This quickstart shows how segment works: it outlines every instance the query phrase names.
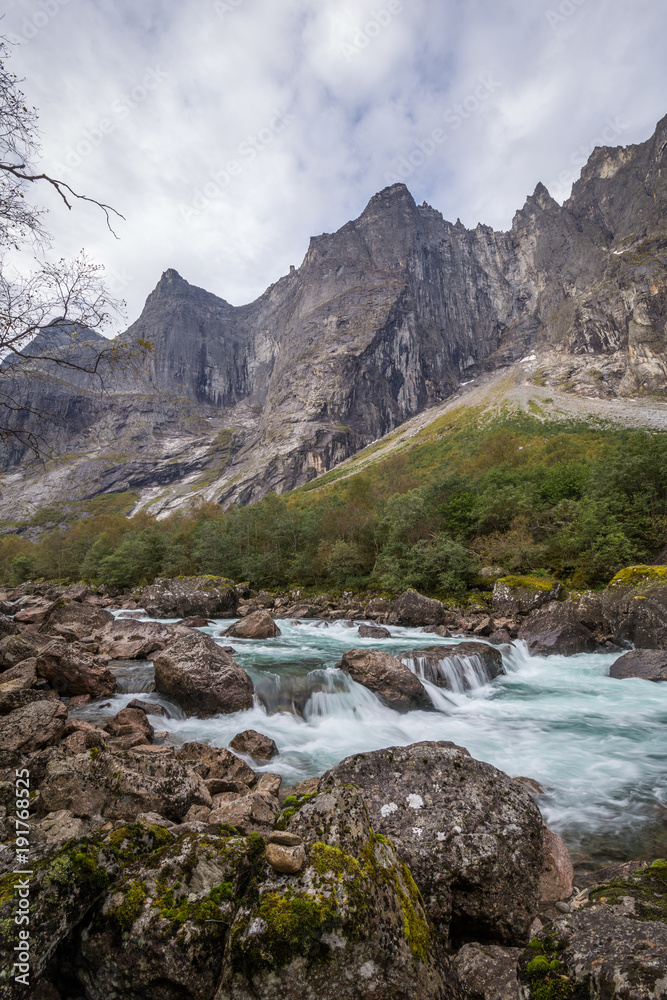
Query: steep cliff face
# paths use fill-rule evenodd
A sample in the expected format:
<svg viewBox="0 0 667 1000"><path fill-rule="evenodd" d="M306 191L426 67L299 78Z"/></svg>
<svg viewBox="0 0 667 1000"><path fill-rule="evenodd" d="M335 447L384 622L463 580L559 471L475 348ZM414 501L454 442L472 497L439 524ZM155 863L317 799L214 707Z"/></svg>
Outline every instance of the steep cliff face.
<svg viewBox="0 0 667 1000"><path fill-rule="evenodd" d="M42 364L39 381L25 376L21 392L36 412L48 405L55 417L47 424L28 412L20 416L23 428L40 428L61 458L49 469L31 469L26 451L15 444L3 453L5 508L15 510L18 489L37 506L48 496L92 496L100 492L135 490L141 505L163 512L201 500L250 502L272 489L282 491L300 485L454 392L465 377L515 363L531 350L545 361L534 373L535 380L593 396L667 392L667 188L665 166L667 117L647 142L625 148L595 150L565 205L559 206L540 183L516 215L509 233L451 224L429 205L417 206L405 185L393 185L373 197L360 217L335 233L313 238L301 266L274 284L256 301L240 308L189 284L173 270L166 271L124 339L142 337L155 345L147 374L111 380L102 396L92 383Z"/></svg>

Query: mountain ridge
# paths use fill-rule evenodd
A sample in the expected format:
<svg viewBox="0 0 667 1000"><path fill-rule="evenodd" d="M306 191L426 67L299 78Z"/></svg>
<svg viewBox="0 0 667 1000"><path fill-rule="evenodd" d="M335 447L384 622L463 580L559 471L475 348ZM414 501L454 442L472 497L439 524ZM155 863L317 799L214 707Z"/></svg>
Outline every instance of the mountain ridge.
<svg viewBox="0 0 667 1000"><path fill-rule="evenodd" d="M107 492L135 491L138 507L161 513L206 501L250 503L272 490L282 492L306 483L420 413L452 396L466 377L518 364L528 351L543 352L549 363L532 377L587 397L667 393L667 243L665 171L667 115L647 141L630 147L596 147L562 207L540 182L503 233L481 224L471 231L425 203L418 206L404 183L392 185L372 196L362 213L335 232L312 237L302 263L250 303L237 307L166 269L123 339L141 338L155 344L146 376L122 377L102 396L83 378L66 379L43 363L38 387L25 378L24 396L52 414L47 433L54 457L49 469L37 468L19 447L7 447L1 457L4 518L15 518L19 496L36 507L59 496L92 497Z"/></svg>

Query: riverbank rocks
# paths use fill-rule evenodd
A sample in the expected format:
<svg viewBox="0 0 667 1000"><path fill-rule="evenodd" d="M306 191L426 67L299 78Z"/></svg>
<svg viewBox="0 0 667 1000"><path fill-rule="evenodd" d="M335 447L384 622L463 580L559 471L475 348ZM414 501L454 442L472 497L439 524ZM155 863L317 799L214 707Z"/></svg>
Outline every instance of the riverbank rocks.
<svg viewBox="0 0 667 1000"><path fill-rule="evenodd" d="M280 635L281 631L267 610L258 610L241 619L224 631L223 635L237 638L258 639L274 638Z"/></svg>
<svg viewBox="0 0 667 1000"><path fill-rule="evenodd" d="M14 710L7 715L0 717L0 751L9 754L21 754L32 753L59 742L63 734L67 718L67 709L60 700L38 700Z"/></svg>
<svg viewBox="0 0 667 1000"><path fill-rule="evenodd" d="M569 997L622 997L631 1000L656 1000L667 994L667 861L663 860L606 884L594 886L587 892L587 901L568 915L556 918L539 931L519 962L519 979L526 996L555 996L557 988L566 985Z"/></svg>
<svg viewBox="0 0 667 1000"><path fill-rule="evenodd" d="M232 581L214 576L198 576L169 579L158 578L140 593L140 603L150 617L161 618L177 618L181 619L197 615L207 618L224 617L234 613L238 602L237 592Z"/></svg>
<svg viewBox="0 0 667 1000"><path fill-rule="evenodd" d="M88 636L93 632L102 628L113 620L113 615L108 611L75 601L60 600L55 603L45 615L39 627L39 632L51 635L57 635L69 640L79 640Z"/></svg>
<svg viewBox="0 0 667 1000"><path fill-rule="evenodd" d="M531 797L494 766L472 759L466 750L439 740L351 756L323 775L322 790L348 784L358 785L366 803L374 831L390 838L402 860L408 865L426 903L430 915L445 940L460 944L473 940L518 946L526 943L528 929L536 913L539 899L538 882L543 863L542 818Z"/></svg>
<svg viewBox="0 0 667 1000"><path fill-rule="evenodd" d="M390 613L395 619L395 623L401 626L416 627L426 625L441 625L445 623L445 613L441 602L427 597L410 588L390 603Z"/></svg>
<svg viewBox="0 0 667 1000"><path fill-rule="evenodd" d="M55 640L40 651L36 658L37 674L44 679L60 694L66 696L90 695L92 699L110 696L116 689L116 679L104 662L101 662L77 644L66 642L62 640Z"/></svg>
<svg viewBox="0 0 667 1000"><path fill-rule="evenodd" d="M667 566L645 566L641 565L626 568L616 575L602 594L604 613L611 623L615 641L620 643L631 642L638 648L649 649L667 649Z"/></svg>
<svg viewBox="0 0 667 1000"><path fill-rule="evenodd" d="M14 635L19 633L19 629L12 618L3 613L0 613L0 638L9 635Z"/></svg>
<svg viewBox="0 0 667 1000"><path fill-rule="evenodd" d="M466 996L472 1000L519 1000L519 987L517 975L517 963L522 954L522 949L475 943L471 943L463 946L453 958L453 964L465 989Z"/></svg>
<svg viewBox="0 0 667 1000"><path fill-rule="evenodd" d="M460 692L484 685L496 677L505 673L501 654L499 650L485 643L472 641L449 646L442 645L412 650L400 656L400 660L418 675L442 688Z"/></svg>
<svg viewBox="0 0 667 1000"><path fill-rule="evenodd" d="M305 865L298 874L279 874L268 867L258 873L254 898L249 892L239 908L230 929L228 959L218 998L266 1000L302 1000L306 997L328 1000L353 997L357 1000L463 999L460 987L430 923L415 883L389 841L372 833L369 816L360 793L354 788L334 788L307 803L290 821L305 847Z"/></svg>
<svg viewBox="0 0 667 1000"><path fill-rule="evenodd" d="M339 667L354 680L374 693L387 705L396 711L403 712L417 709L432 710L433 704L427 692L416 676L408 668L405 664L390 655L379 650L361 648L348 650L344 653Z"/></svg>
<svg viewBox="0 0 667 1000"><path fill-rule="evenodd" d="M95 633L93 637L97 644L98 651L115 659L148 659L155 651L160 651L180 637L189 634L190 630L182 625L171 625L160 622L136 621L129 619L115 619L108 623L102 630Z"/></svg>
<svg viewBox="0 0 667 1000"><path fill-rule="evenodd" d="M268 737L253 730L246 730L236 735L231 741L229 746L241 753L244 753L258 760L269 760L278 755L279 751L275 741Z"/></svg>
<svg viewBox="0 0 667 1000"><path fill-rule="evenodd" d="M49 637L30 634L9 634L0 640L0 671L4 671L29 658L37 657L42 649L53 641Z"/></svg>
<svg viewBox="0 0 667 1000"><path fill-rule="evenodd" d="M610 677L618 679L639 678L656 682L667 681L667 650L647 649L636 649L624 654L613 663L610 669Z"/></svg>
<svg viewBox="0 0 667 1000"><path fill-rule="evenodd" d="M582 653L594 653L599 646L593 633L580 622L575 608L568 602L551 601L543 607L531 614L521 627L518 638L527 643L531 655L544 656L558 654L567 656Z"/></svg>
<svg viewBox="0 0 667 1000"><path fill-rule="evenodd" d="M73 976L72 961L76 947L74 937L78 934L80 926L107 888L119 874L121 868L136 862L140 857L151 854L173 838L166 831L155 827L133 825L104 836L100 834L53 849L32 865L33 873L30 879L30 988L18 987L13 991L6 978L12 967L6 964L0 974L0 987L7 998L33 997L37 1000L57 1000L62 996L83 996L83 987L62 993L48 984L52 977L59 979L58 949L63 947L70 952L69 975ZM0 952L12 955L18 943L20 926L14 923L17 899L13 891L0 894ZM11 875L5 877L13 883L17 880ZM41 979L48 968L48 978ZM106 1000L110 997L107 986Z"/></svg>
<svg viewBox="0 0 667 1000"><path fill-rule="evenodd" d="M493 590L492 603L492 609L494 613L507 615L522 614L526 615L539 608L548 602L556 600L563 592L562 584L554 580L545 578L528 576L507 576L496 580Z"/></svg>
<svg viewBox="0 0 667 1000"><path fill-rule="evenodd" d="M210 637L198 632L191 632L172 643L154 657L156 691L174 698L186 713L204 718L217 714L226 714L251 708L253 703L253 685L247 674Z"/></svg>
<svg viewBox="0 0 667 1000"><path fill-rule="evenodd" d="M212 799L201 777L175 758L173 748L146 746L112 754L103 750L62 758L56 756L47 763L40 789L40 804L44 812L54 812L64 809L81 818L102 815L107 819L131 821L140 813L155 812L176 823L181 822L192 805L211 807Z"/></svg>
<svg viewBox="0 0 667 1000"><path fill-rule="evenodd" d="M248 764L229 750L195 742L188 742L179 747L176 753L177 759L195 771L210 784L206 785L213 794L237 789L237 784L242 783L250 787L256 783L257 775ZM214 782L220 783L220 787L214 787ZM230 783L230 788L222 786Z"/></svg>

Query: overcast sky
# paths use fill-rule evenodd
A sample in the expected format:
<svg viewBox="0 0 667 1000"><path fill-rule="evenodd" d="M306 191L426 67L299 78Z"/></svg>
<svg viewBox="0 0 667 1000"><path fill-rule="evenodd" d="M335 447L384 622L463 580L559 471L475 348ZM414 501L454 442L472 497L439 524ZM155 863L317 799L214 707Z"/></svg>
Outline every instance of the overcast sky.
<svg viewBox="0 0 667 1000"><path fill-rule="evenodd" d="M10 63L40 115L44 169L123 212L117 241L106 232L100 212L82 206L69 213L50 200L50 223L59 257L85 248L108 268L113 289L128 301L127 320L134 321L163 270L174 266L186 279L238 304L250 301L304 258L310 236L335 230L360 213L373 193L403 176L418 203L425 200L450 220L505 229L539 180L562 202L593 145L641 143L667 111L667 4L653 0L355 0L9 0L1 31L15 43Z"/></svg>

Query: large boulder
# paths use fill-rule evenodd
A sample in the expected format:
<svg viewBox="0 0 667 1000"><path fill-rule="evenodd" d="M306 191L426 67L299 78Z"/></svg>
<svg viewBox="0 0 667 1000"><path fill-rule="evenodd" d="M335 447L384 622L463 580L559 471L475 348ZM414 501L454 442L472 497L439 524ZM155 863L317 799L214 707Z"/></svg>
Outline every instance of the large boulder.
<svg viewBox="0 0 667 1000"><path fill-rule="evenodd" d="M86 638L113 620L113 615L108 611L75 601L61 601L55 603L43 618L39 627L39 632L51 635L58 635L70 640Z"/></svg>
<svg viewBox="0 0 667 1000"><path fill-rule="evenodd" d="M172 643L154 657L155 679L156 690L173 698L189 714L205 717L250 709L253 703L253 683L241 667L209 637L197 632L191 632Z"/></svg>
<svg viewBox="0 0 667 1000"><path fill-rule="evenodd" d="M633 643L636 647L646 649L667 649L667 566L640 566L627 567L616 575L602 594L604 613L611 624L615 641L621 643Z"/></svg>
<svg viewBox="0 0 667 1000"><path fill-rule="evenodd" d="M163 828L135 824L115 831L107 836L101 834L49 850L45 857L31 864L32 874L29 878L30 896L30 984L28 988L11 982L12 966L7 960L0 971L0 996L12 999L57 1000L61 996L83 996L83 989L69 988L62 994L41 980L42 973L58 964L57 951L61 947L73 957L75 949L74 938L84 920L107 889L126 867L163 848L173 837ZM0 951L5 955L13 955L20 942L19 933L24 926L15 923L17 896L13 890L0 894ZM12 887L17 878L10 876Z"/></svg>
<svg viewBox="0 0 667 1000"><path fill-rule="evenodd" d="M358 635L362 638L371 638L375 639L386 638L391 638L391 634L389 630L381 626L362 625L358 629Z"/></svg>
<svg viewBox="0 0 667 1000"><path fill-rule="evenodd" d="M391 613L395 618L396 624L403 626L414 627L429 625L439 625L444 624L445 616L443 605L438 601L420 594L412 589L408 589L391 603Z"/></svg>
<svg viewBox="0 0 667 1000"><path fill-rule="evenodd" d="M97 660L77 644L67 643L62 640L54 640L37 655L37 672L40 677L48 681L51 686L62 695L67 696L89 695L93 698L107 697L116 690L116 679L104 663Z"/></svg>
<svg viewBox="0 0 667 1000"><path fill-rule="evenodd" d="M349 756L323 776L323 789L351 783L359 787L367 804L373 829L392 840L402 860L408 865L425 900L429 913L445 939L460 944L473 940L518 946L526 943L528 929L536 913L539 899L539 880L543 865L542 818L530 796L498 769L470 757L467 751L441 740Z"/></svg>
<svg viewBox="0 0 667 1000"><path fill-rule="evenodd" d="M152 618L183 618L196 615L208 618L232 615L238 605L238 598L233 582L223 578L212 576L201 576L170 579L156 579L152 585L144 589L141 596L141 604Z"/></svg>
<svg viewBox="0 0 667 1000"><path fill-rule="evenodd" d="M368 1000L461 999L460 987L424 909L423 902L409 872L387 839L374 835L363 799L356 788L333 788L307 803L290 821L288 829L302 841L306 855L305 864L297 874L280 874L268 866L259 872L252 895L250 891L242 901L230 929L228 958L218 997L239 1000L252 997L258 1000L303 1000L304 996L325 1000Z"/></svg>
<svg viewBox="0 0 667 1000"><path fill-rule="evenodd" d="M190 634L190 630L182 625L169 625L161 622L145 621L134 621L130 619L114 619L94 636L100 653L107 655L114 659L147 659L155 652L161 650L181 636Z"/></svg>
<svg viewBox="0 0 667 1000"><path fill-rule="evenodd" d="M618 679L639 678L656 682L667 681L667 650L657 649L635 649L621 656L613 663L610 669L610 677Z"/></svg>
<svg viewBox="0 0 667 1000"><path fill-rule="evenodd" d="M33 687L37 680L37 660L33 657L21 661L15 666L7 670L0 674L0 698L4 695L12 693L16 691L27 690Z"/></svg>
<svg viewBox="0 0 667 1000"><path fill-rule="evenodd" d="M9 754L32 753L57 743L61 739L67 719L67 710L60 700L38 700L19 708L0 718L0 751Z"/></svg>
<svg viewBox="0 0 667 1000"><path fill-rule="evenodd" d="M260 639L273 638L280 635L281 631L268 611L261 609L242 618L227 629L222 635L239 638Z"/></svg>
<svg viewBox="0 0 667 1000"><path fill-rule="evenodd" d="M419 676L443 688L459 692L482 686L496 677L505 673L501 654L499 650L485 643L472 641L449 646L442 645L411 650L401 655L400 660Z"/></svg>
<svg viewBox="0 0 667 1000"><path fill-rule="evenodd" d="M549 922L536 936L520 961L519 975L525 997L557 997L625 998L629 1000L657 1000L667 994L667 862L663 860L606 884L595 886L572 903L573 912Z"/></svg>
<svg viewBox="0 0 667 1000"><path fill-rule="evenodd" d="M40 804L44 811L53 812L64 809L79 817L90 817L100 814L110 820L134 820L138 814L153 812L180 823L192 805L212 806L212 799L201 777L175 758L173 748L147 746L113 754L102 751L61 758L56 757L47 764L44 778L40 786Z"/></svg>
<svg viewBox="0 0 667 1000"><path fill-rule="evenodd" d="M550 601L556 600L561 594L563 589L560 583L551 579L528 576L506 576L497 580L493 587L492 608L493 612L497 614L501 613L506 615L523 614L529 614Z"/></svg>
<svg viewBox="0 0 667 1000"><path fill-rule="evenodd" d="M405 664L386 653L379 650L364 648L358 648L345 651L339 667L358 683L366 687L379 697L387 705L397 711L404 712L417 709L432 710L433 705L428 693L419 680Z"/></svg>
<svg viewBox="0 0 667 1000"><path fill-rule="evenodd" d="M579 621L577 612L573 604L551 601L540 609L532 613L523 624L518 637L527 643L531 654L543 656L555 654L566 655L595 652L599 646L592 632Z"/></svg>

